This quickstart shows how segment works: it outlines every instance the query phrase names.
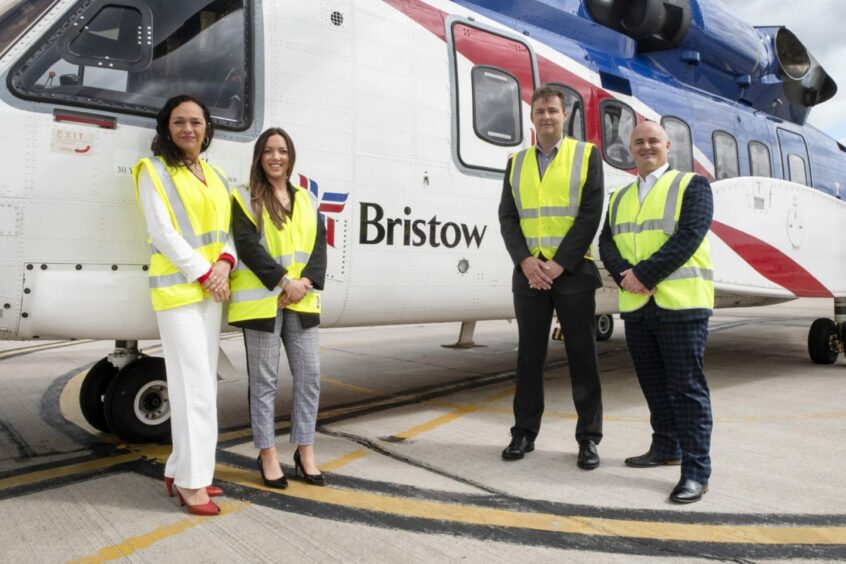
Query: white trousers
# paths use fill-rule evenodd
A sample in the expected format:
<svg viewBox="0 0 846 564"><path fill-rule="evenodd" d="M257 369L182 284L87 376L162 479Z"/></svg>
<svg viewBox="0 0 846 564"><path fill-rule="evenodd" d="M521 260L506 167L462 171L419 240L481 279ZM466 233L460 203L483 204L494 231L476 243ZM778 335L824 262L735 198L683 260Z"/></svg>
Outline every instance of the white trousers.
<svg viewBox="0 0 846 564"><path fill-rule="evenodd" d="M211 485L214 471L218 426L216 401L217 391L217 370L222 309L222 304L206 298L202 302L156 312L167 372L168 391L171 413L172 452L166 463L164 476L173 477L176 485L190 490Z"/></svg>

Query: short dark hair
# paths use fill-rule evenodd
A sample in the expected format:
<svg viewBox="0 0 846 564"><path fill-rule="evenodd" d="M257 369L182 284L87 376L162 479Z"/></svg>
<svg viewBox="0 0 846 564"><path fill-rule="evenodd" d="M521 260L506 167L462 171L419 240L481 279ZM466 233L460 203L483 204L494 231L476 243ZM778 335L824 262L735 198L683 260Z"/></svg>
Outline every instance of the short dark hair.
<svg viewBox="0 0 846 564"><path fill-rule="evenodd" d="M169 130L169 120L174 109L181 104L187 102L192 102L196 104L202 109L206 123L205 137L201 146L201 151L206 151L210 145L214 135L214 129L209 110L203 102L189 95L179 95L169 98L156 116L156 134L151 144L151 150L154 155L163 157L167 165L173 167L185 164L185 154L174 142L171 138Z"/></svg>
<svg viewBox="0 0 846 564"><path fill-rule="evenodd" d="M532 95L531 102L531 108L533 109L535 102L539 100L544 100L548 98L557 97L560 99L562 109L566 112L567 107L566 100L566 95L562 89L546 82L536 89Z"/></svg>

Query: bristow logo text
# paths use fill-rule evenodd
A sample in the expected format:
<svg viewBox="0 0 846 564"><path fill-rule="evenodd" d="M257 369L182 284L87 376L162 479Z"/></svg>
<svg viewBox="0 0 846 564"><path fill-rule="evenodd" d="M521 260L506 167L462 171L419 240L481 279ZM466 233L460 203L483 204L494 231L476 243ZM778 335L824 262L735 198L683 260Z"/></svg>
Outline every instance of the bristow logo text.
<svg viewBox="0 0 846 564"><path fill-rule="evenodd" d="M454 248L463 242L468 249L473 242L479 248L488 226L482 226L481 231L477 225L470 226L461 223L439 221L436 214L429 219L399 218L385 218L384 210L378 203L360 202L360 243L370 245L380 244L384 241L388 245L398 244L417 247L424 246ZM412 211L410 207L404 207L404 215L411 216Z"/></svg>

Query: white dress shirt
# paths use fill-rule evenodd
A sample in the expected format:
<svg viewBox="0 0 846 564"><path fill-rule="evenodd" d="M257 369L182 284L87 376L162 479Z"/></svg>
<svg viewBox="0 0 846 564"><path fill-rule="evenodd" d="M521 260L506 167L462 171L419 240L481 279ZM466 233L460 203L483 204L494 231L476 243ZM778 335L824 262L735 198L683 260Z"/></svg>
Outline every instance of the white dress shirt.
<svg viewBox="0 0 846 564"><path fill-rule="evenodd" d="M669 163L665 163L664 165L653 171L644 178L638 175L638 194L641 205L651 189L662 175L666 172L669 167Z"/></svg>

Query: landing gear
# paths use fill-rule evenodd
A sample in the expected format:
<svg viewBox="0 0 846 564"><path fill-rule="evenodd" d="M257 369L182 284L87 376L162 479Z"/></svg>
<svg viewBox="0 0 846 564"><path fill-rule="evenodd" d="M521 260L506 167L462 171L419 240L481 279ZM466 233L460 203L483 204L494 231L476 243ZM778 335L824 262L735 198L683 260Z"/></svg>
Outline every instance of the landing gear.
<svg viewBox="0 0 846 564"><path fill-rule="evenodd" d="M606 341L610 339L613 333L614 325L613 315L609 314L596 316L596 337L597 341Z"/></svg>
<svg viewBox="0 0 846 564"><path fill-rule="evenodd" d="M812 323L808 336L808 350L812 361L817 364L831 364L836 361L840 353L844 351L844 343L846 339L846 298L835 298L834 303L835 314L833 320L826 318L819 318Z"/></svg>
<svg viewBox="0 0 846 564"><path fill-rule="evenodd" d="M104 399L109 386L119 369L111 364L107 357L97 362L89 371L85 377L82 384L79 397L81 412L88 423L97 430L105 432L110 432L104 413Z"/></svg>
<svg viewBox="0 0 846 564"><path fill-rule="evenodd" d="M107 424L114 434L126 442L135 443L164 442L170 437L170 413L164 359L156 357L143 357L130 363L120 370L110 385L105 396L104 411Z"/></svg>
<svg viewBox="0 0 846 564"><path fill-rule="evenodd" d="M842 341L838 335L838 326L833 320L826 318L819 318L813 322L810 328L808 336L808 350L812 361L817 364L833 364L837 359L843 347Z"/></svg>
<svg viewBox="0 0 846 564"><path fill-rule="evenodd" d="M136 341L117 341L115 351L107 357L100 360L88 371L80 390L80 407L87 422L93 427L101 431L113 433L126 443L165 442L170 438L170 411L164 362L161 358L144 356L138 349Z"/></svg>
<svg viewBox="0 0 846 564"><path fill-rule="evenodd" d="M612 314L604 314L596 316L596 341L606 341L610 339L613 333L614 323ZM565 340L561 329L560 322L556 319L556 323L552 335L553 340L561 341Z"/></svg>

